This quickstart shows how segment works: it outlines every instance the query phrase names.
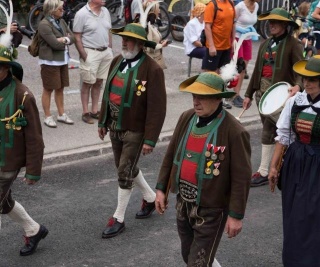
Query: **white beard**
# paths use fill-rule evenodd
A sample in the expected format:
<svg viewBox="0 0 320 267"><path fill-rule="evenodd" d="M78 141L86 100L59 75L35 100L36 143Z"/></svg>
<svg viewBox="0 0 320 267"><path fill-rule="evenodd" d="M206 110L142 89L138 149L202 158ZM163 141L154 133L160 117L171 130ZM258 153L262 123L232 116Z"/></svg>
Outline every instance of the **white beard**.
<svg viewBox="0 0 320 267"><path fill-rule="evenodd" d="M140 50L137 44L136 43L132 51L130 51L128 50L123 48L121 53L123 57L123 58L128 59L133 59L140 51Z"/></svg>

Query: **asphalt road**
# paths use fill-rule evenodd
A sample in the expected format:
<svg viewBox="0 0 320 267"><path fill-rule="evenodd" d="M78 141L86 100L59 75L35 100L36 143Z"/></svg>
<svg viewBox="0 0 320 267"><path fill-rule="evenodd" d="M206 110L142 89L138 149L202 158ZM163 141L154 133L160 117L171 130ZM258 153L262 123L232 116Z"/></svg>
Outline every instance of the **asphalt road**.
<svg viewBox="0 0 320 267"><path fill-rule="evenodd" d="M126 229L120 236L107 240L100 237L108 218L113 214L116 205L117 191L116 175L112 155L107 155L88 159L66 164L43 168L43 178L39 183L32 187L27 186L18 179L13 186L14 197L25 206L28 211L37 221L46 225L50 232L46 239L40 242L37 253L28 257L19 257L19 249L23 243L21 227L12 223L7 216L2 216L2 228L0 232L0 267L60 267L64 266L73 267L110 267L114 266L121 267L133 266L146 267L176 267L185 266L180 255L180 246L176 228L174 202L174 195L170 196L169 208L164 215L154 214L151 218L143 220L134 219L135 213L140 209L141 195L138 189L134 191L125 216ZM218 252L216 256L222 267L281 267L282 228L280 192L270 193L267 186L251 189L249 197L243 230L239 236L233 239L223 236ZM152 156L141 157L139 165L150 185L154 187L162 159L166 149L167 143L163 142L157 146ZM256 170L260 156L260 130L251 127L250 131L253 154L252 159L253 170Z"/></svg>

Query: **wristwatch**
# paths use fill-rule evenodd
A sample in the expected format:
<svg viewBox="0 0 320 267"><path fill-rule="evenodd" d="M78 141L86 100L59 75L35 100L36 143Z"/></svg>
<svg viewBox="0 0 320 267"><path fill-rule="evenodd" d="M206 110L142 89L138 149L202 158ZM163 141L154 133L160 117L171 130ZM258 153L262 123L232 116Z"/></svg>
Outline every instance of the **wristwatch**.
<svg viewBox="0 0 320 267"><path fill-rule="evenodd" d="M68 41L65 37L63 40L64 45L65 44L69 43L68 42Z"/></svg>

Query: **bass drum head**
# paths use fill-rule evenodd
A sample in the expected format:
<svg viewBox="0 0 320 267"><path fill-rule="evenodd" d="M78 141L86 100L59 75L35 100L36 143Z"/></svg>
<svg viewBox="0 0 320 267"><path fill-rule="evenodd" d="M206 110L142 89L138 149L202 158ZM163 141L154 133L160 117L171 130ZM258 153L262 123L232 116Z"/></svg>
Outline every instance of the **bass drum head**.
<svg viewBox="0 0 320 267"><path fill-rule="evenodd" d="M259 103L259 112L264 115L271 115L278 111L280 109L282 109L289 95L288 90L291 86L289 83L285 82L279 82L269 87L263 95Z"/></svg>

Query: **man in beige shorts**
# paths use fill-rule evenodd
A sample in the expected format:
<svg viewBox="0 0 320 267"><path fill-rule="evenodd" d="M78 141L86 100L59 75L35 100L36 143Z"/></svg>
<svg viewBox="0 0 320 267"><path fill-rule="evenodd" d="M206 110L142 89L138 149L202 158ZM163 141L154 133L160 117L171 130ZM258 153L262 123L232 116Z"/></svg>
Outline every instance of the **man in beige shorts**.
<svg viewBox="0 0 320 267"><path fill-rule="evenodd" d="M112 26L109 11L104 6L106 1L102 0L89 0L87 4L81 9L77 13L75 17L73 29L76 40L76 45L80 58L80 75L82 82L81 95L82 109L83 107L82 120L86 123L93 124L95 119L99 117L98 103L103 80L107 79L110 64L113 58L112 45L112 39L109 31ZM89 108L90 88L91 90L91 97L92 103L91 112L89 112Z"/></svg>

